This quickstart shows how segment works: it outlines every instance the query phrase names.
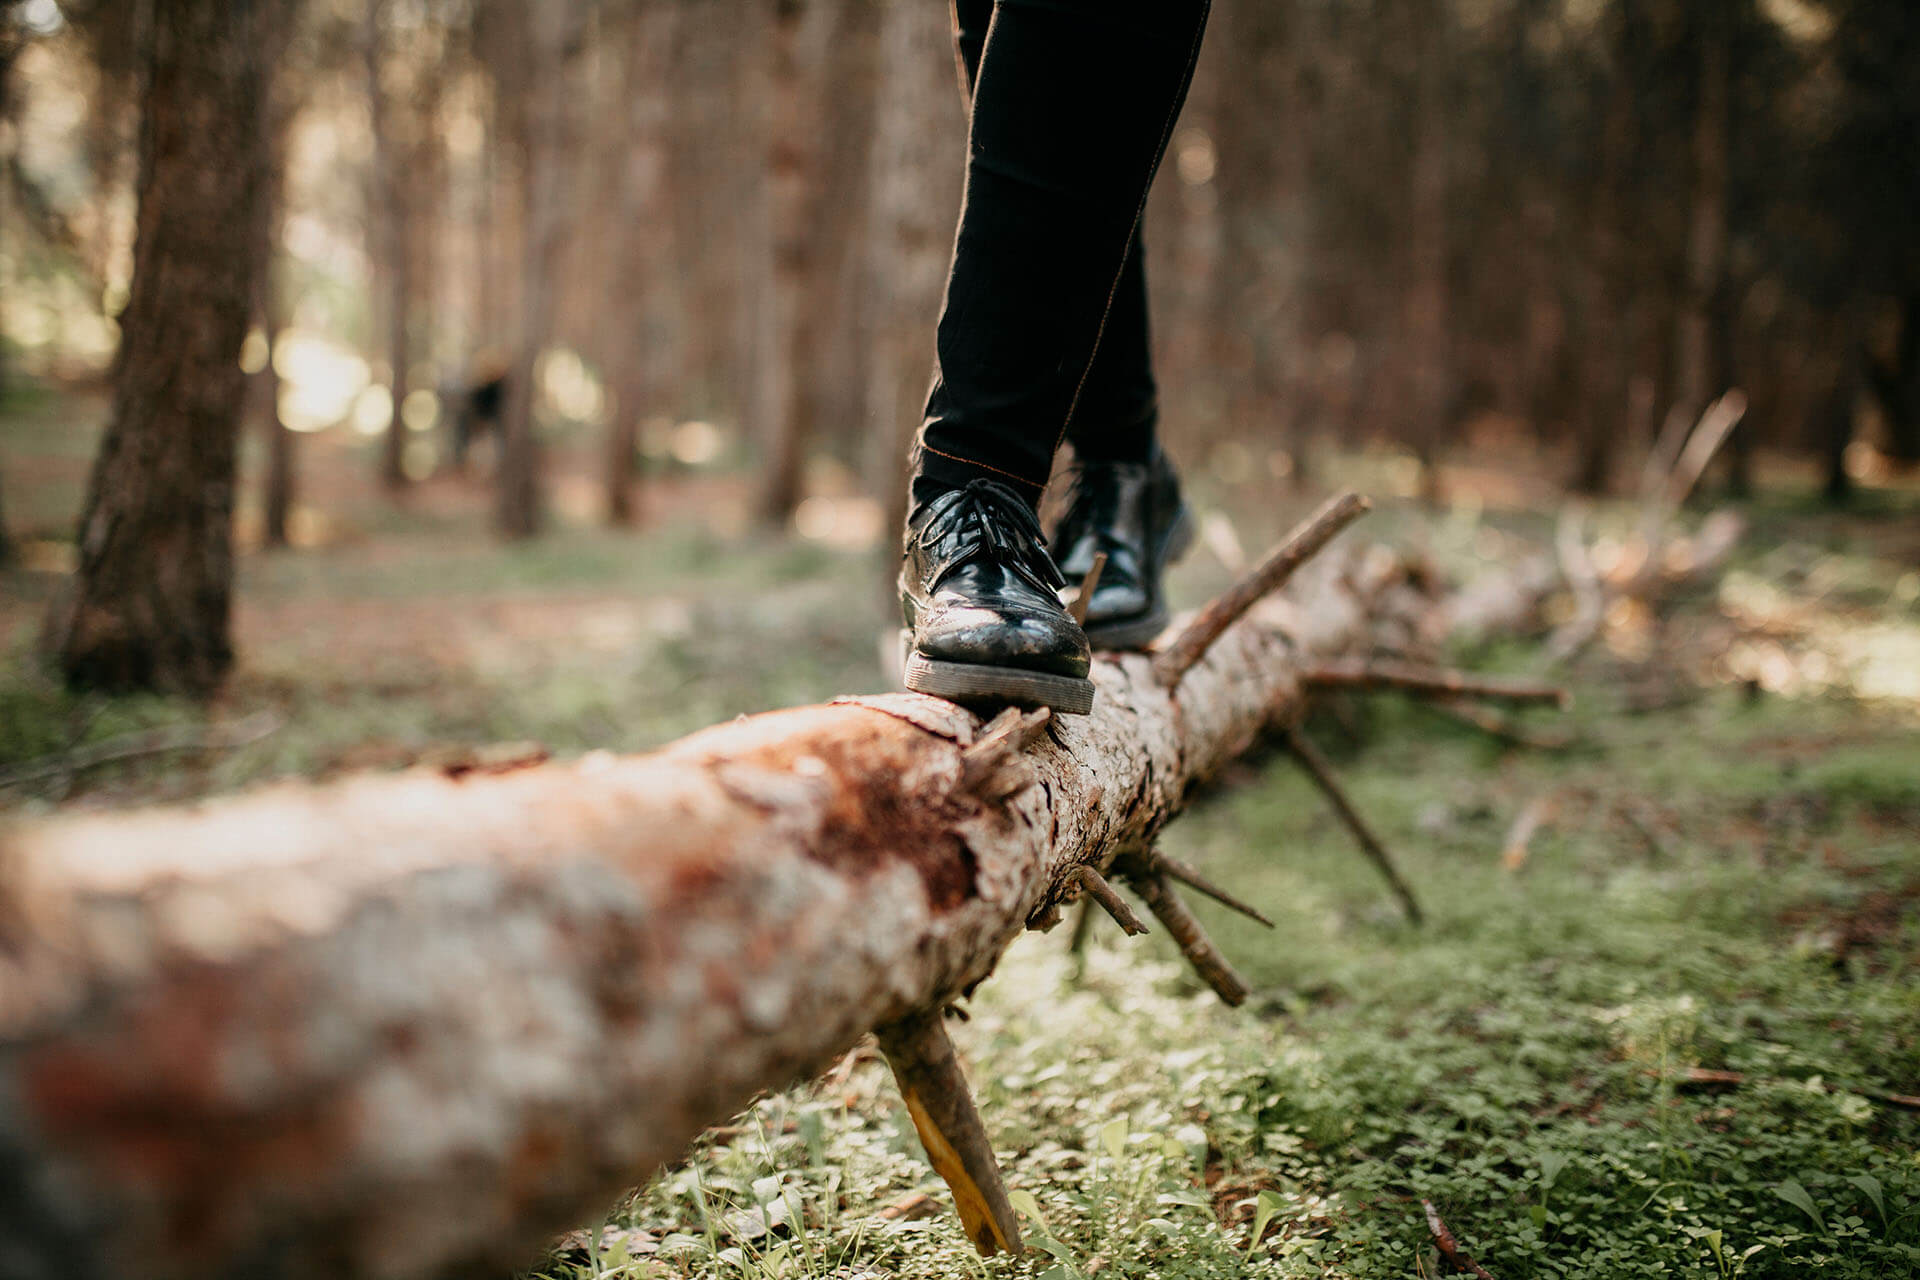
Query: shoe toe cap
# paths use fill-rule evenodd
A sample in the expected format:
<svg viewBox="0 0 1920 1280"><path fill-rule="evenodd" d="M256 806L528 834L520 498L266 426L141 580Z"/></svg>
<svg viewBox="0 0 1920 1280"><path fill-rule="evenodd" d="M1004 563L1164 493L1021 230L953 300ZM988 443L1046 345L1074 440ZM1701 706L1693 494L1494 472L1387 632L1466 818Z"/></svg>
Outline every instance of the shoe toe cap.
<svg viewBox="0 0 1920 1280"><path fill-rule="evenodd" d="M1084 676L1090 668L1090 648L1083 632L1067 618L1017 614L956 601L941 602L920 622L915 647L928 657L946 661L999 666L1013 666L1065 675Z"/></svg>

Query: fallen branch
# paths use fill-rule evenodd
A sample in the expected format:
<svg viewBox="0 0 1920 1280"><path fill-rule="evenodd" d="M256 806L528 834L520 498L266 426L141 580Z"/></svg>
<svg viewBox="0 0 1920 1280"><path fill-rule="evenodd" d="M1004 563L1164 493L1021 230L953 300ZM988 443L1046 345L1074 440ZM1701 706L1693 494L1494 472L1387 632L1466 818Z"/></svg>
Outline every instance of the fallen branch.
<svg viewBox="0 0 1920 1280"><path fill-rule="evenodd" d="M1523 724L1497 710L1474 703L1461 701L1437 701L1424 704L1431 712L1505 742L1535 750L1560 751L1569 749L1576 744L1577 738L1569 732L1545 730Z"/></svg>
<svg viewBox="0 0 1920 1280"><path fill-rule="evenodd" d="M1482 1280L1493 1280L1493 1276L1463 1251L1437 1210L1430 1200L1422 1199L1421 1203L1431 1235L1441 1256L1455 1269L1472 1274Z"/></svg>
<svg viewBox="0 0 1920 1280"><path fill-rule="evenodd" d="M1399 872L1391 856L1347 796L1323 755L1298 728L1289 728L1286 735L1287 744L1298 761L1314 781L1370 859L1381 873L1400 902L1409 921L1417 925L1423 923L1423 914L1413 893Z"/></svg>
<svg viewBox="0 0 1920 1280"><path fill-rule="evenodd" d="M210 726L174 726L122 735L94 744L0 770L0 788L76 774L99 766L152 755L186 751L234 750L261 740L277 731L284 722L273 712L261 712L230 723Z"/></svg>
<svg viewBox="0 0 1920 1280"><path fill-rule="evenodd" d="M1325 688L1393 689L1458 697L1465 696L1521 703L1546 703L1565 709L1571 705L1571 696L1565 687L1531 680L1483 675L1447 668L1425 666L1383 659L1345 660L1304 669L1300 678L1308 685Z"/></svg>
<svg viewBox="0 0 1920 1280"><path fill-rule="evenodd" d="M1293 598L1256 611L1258 599L1365 507L1352 495L1332 503L1156 658L1120 654L1096 661L1094 713L1072 718L1009 712L991 722L940 700L897 693L767 714L716 727L651 754L291 784L185 809L67 817L0 830L0 1229L9 1280L235 1280L269 1271L281 1280L398 1280L517 1265L764 1091L816 1075L874 1030L976 1245L1017 1251L1019 1236L939 1017L984 978L1027 923L1047 924L1106 867L1133 884L1206 981L1231 1004L1249 994L1173 889L1174 868L1139 858L1205 780L1307 710L1301 670L1374 653L1382 625L1401 635L1431 598L1394 564L1305 576ZM1321 782L1413 911L1411 893L1327 774Z"/></svg>
<svg viewBox="0 0 1920 1280"><path fill-rule="evenodd" d="M1674 1083L1681 1088L1739 1088L1751 1083L1764 1083L1803 1089L1811 1086L1829 1094L1842 1093L1857 1095L1884 1106L1899 1110L1920 1112L1920 1096L1890 1092L1871 1088L1844 1085L1822 1079L1806 1081L1753 1078L1739 1071L1693 1067L1673 1079Z"/></svg>

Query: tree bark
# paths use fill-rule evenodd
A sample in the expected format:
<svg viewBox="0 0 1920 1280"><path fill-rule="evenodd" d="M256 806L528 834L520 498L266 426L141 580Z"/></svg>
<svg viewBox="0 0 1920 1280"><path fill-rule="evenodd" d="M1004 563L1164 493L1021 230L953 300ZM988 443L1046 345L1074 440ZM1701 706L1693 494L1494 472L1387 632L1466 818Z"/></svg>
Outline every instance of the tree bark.
<svg viewBox="0 0 1920 1280"><path fill-rule="evenodd" d="M87 686L212 692L230 668L231 514L245 379L238 363L259 267L251 245L268 171L261 104L269 72L259 46L273 6L261 0L173 0L153 8L147 40L139 207L134 274L114 376L114 406L78 527L79 566L74 580L48 618L47 645L69 682Z"/></svg>
<svg viewBox="0 0 1920 1280"><path fill-rule="evenodd" d="M586 1218L758 1092L816 1072L866 1032L933 1015L984 979L1019 932L1056 921L1095 867L1137 879L1156 874L1140 853L1197 788L1269 731L1304 714L1303 670L1405 643L1433 602L1423 578L1374 549L1327 559L1308 583L1226 627L1193 666L1170 676L1145 655L1104 656L1094 667L1099 696L1090 717L981 719L935 698L891 694L758 716L703 732L652 755L287 786L186 810L63 819L0 833L0 1187L0 1229L15 1276L285 1277L421 1276L524 1263L551 1231Z"/></svg>

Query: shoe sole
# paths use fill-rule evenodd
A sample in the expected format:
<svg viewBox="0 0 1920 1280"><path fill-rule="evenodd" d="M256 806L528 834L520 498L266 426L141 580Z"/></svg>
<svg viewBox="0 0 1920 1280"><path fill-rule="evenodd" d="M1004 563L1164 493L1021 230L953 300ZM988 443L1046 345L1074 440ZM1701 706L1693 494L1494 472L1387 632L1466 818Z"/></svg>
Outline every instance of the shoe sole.
<svg viewBox="0 0 1920 1280"><path fill-rule="evenodd" d="M1171 616L1163 601L1158 601L1154 609L1141 617L1100 624L1089 624L1084 628L1090 644L1094 649L1104 651L1138 651L1147 648L1166 628ZM1194 529L1189 509L1183 509L1174 527L1169 531L1166 548L1162 561L1163 571L1185 555L1194 542Z"/></svg>
<svg viewBox="0 0 1920 1280"><path fill-rule="evenodd" d="M985 702L1047 707L1062 714L1085 715L1092 711L1096 687L1090 679L1009 667L936 660L914 652L905 663L904 683L908 689L960 703Z"/></svg>

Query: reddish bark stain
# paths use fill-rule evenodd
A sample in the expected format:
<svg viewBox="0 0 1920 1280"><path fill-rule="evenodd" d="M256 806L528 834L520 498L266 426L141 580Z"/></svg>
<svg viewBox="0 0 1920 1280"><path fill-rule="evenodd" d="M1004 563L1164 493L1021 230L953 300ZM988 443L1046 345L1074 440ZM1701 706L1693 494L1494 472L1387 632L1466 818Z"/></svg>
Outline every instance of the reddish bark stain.
<svg viewBox="0 0 1920 1280"><path fill-rule="evenodd" d="M22 1101L42 1132L65 1151L92 1164L104 1182L128 1187L160 1206L165 1224L164 1248L181 1259L215 1256L243 1226L248 1206L263 1187L300 1185L343 1158L354 1126L351 1100L331 1090L310 1090L253 1104L225 1093L217 1061L230 1043L260 1021L258 1010L245 1008L245 990L257 981L224 969L192 969L178 974L135 1007L113 1011L97 1035L47 1045L22 1055Z"/></svg>
<svg viewBox="0 0 1920 1280"><path fill-rule="evenodd" d="M824 783L827 798L820 828L805 850L811 858L841 873L865 877L904 861L922 877L934 912L949 912L975 896L976 859L954 828L975 802L906 785L937 739L892 718L848 708L807 733L789 733L727 755L731 761L773 771L803 773Z"/></svg>

